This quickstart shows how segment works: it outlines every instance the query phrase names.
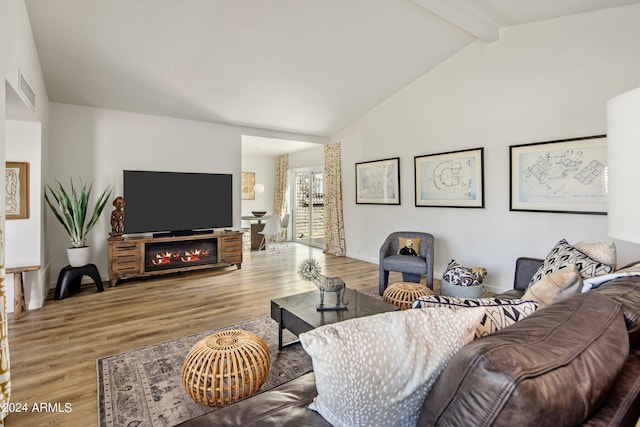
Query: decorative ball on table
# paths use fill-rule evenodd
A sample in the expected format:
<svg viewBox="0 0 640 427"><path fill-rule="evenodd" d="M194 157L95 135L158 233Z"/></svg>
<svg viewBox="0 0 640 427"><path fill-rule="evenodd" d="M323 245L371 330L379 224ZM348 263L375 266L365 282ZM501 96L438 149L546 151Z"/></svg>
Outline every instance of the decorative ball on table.
<svg viewBox="0 0 640 427"><path fill-rule="evenodd" d="M266 380L269 372L270 364L270 355L265 342L256 334L242 330L235 329L215 333L197 342L186 356L182 369L182 381L185 391L198 403L209 406L217 407L232 403L257 393Z"/></svg>

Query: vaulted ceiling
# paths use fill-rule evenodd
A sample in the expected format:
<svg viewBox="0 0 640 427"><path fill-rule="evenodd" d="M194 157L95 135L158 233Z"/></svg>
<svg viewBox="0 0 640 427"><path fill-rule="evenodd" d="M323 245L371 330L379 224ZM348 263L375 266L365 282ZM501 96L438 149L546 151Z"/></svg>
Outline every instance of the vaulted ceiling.
<svg viewBox="0 0 640 427"><path fill-rule="evenodd" d="M50 101L189 119L232 124L321 136L331 136L349 123L474 41L490 43L500 38L499 28L640 2L629 0L26 0L33 32Z"/></svg>

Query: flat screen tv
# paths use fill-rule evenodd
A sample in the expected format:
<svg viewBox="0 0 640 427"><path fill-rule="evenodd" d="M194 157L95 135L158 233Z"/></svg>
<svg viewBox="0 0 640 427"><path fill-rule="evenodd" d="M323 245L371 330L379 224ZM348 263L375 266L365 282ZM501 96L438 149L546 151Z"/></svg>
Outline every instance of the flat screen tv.
<svg viewBox="0 0 640 427"><path fill-rule="evenodd" d="M123 179L125 206L124 230L125 234L140 233L169 233L177 235L218 228L228 228L233 226L233 205L232 174L173 172L124 170Z"/></svg>

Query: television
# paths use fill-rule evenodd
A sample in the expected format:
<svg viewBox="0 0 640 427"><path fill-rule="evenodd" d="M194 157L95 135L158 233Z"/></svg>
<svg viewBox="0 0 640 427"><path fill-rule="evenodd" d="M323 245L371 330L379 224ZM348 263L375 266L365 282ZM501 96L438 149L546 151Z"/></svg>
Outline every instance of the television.
<svg viewBox="0 0 640 427"><path fill-rule="evenodd" d="M186 235L218 228L233 227L233 191L231 174L174 172L123 170L123 183L125 204L124 229L125 234L142 233L153 233L171 235Z"/></svg>

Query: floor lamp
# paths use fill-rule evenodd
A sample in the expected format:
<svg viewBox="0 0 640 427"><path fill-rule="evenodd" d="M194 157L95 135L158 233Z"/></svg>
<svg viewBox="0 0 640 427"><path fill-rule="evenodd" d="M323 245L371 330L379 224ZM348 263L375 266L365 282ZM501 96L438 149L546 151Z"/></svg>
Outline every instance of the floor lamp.
<svg viewBox="0 0 640 427"><path fill-rule="evenodd" d="M608 228L610 237L635 243L640 243L640 106L640 87L611 99L607 104L607 115L608 211Z"/></svg>

